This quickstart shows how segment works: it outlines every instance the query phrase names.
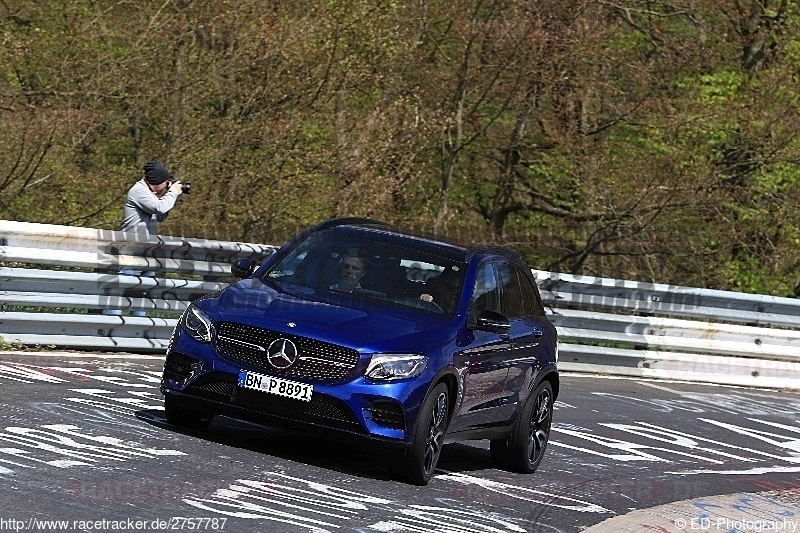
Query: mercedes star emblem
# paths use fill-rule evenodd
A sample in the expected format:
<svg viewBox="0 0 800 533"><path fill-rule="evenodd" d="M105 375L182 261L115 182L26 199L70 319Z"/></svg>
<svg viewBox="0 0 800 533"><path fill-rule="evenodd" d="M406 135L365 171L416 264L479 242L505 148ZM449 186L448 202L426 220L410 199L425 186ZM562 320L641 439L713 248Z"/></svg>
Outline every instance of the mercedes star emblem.
<svg viewBox="0 0 800 533"><path fill-rule="evenodd" d="M298 349L292 341L284 338L279 338L272 342L267 349L267 358L269 363L274 367L278 369L285 369L294 364L299 354Z"/></svg>

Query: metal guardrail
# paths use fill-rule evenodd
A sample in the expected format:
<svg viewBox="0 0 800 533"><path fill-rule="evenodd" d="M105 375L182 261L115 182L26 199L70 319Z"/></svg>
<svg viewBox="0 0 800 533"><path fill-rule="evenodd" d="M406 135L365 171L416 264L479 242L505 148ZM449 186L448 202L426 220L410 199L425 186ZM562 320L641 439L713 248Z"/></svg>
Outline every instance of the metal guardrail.
<svg viewBox="0 0 800 533"><path fill-rule="evenodd" d="M800 389L800 300L761 295L539 271L534 271L543 300L560 335L560 369L605 374L661 378L758 387Z"/></svg>
<svg viewBox="0 0 800 533"><path fill-rule="evenodd" d="M164 352L179 313L195 298L224 287L229 280L230 263L245 255L260 261L274 252L275 246L134 234L95 229L0 221L0 298L0 335L6 342L79 349ZM560 368L569 371L661 378L776 388L800 389L800 300L705 289L534 271L544 302L560 336ZM106 315L101 312L109 310L145 311L149 316ZM155 275L120 274L120 270L137 272L150 271Z"/></svg>
<svg viewBox="0 0 800 533"><path fill-rule="evenodd" d="M7 306L60 307L106 309L154 310L182 312L189 301L224 287L219 281L204 281L116 274L107 274L0 267L0 304Z"/></svg>
<svg viewBox="0 0 800 533"><path fill-rule="evenodd" d="M691 321L659 317L648 317L597 313L564 309L553 309L550 318L559 330L561 337L590 343L595 342L617 345L628 345L635 349L688 350L693 352L744 357L768 357L773 359L800 362L800 331L743 326L739 325Z"/></svg>
<svg viewBox="0 0 800 533"><path fill-rule="evenodd" d="M52 265L60 267L102 269L106 270L121 269L199 274L209 276L222 276L230 274L230 261L247 256L257 258L272 254L276 248L270 245L216 241L164 236L151 236L135 232L118 232L107 230L6 221L0 221L0 261L7 261L41 265Z"/></svg>
<svg viewBox="0 0 800 533"><path fill-rule="evenodd" d="M99 350L165 351L177 317L192 300L224 287L229 280L231 263L242 256L261 260L275 252L276 247L270 245L190 239L168 236L151 236L139 233L6 221L0 221L0 265L0 298L0 336L7 343ZM148 313L146 317L102 314L110 310Z"/></svg>
<svg viewBox="0 0 800 533"><path fill-rule="evenodd" d="M786 298L754 294L623 280L540 271L534 271L543 298L547 303L560 307L568 307L574 304L584 308L590 307L600 310L674 316L752 325L783 326L795 328L800 326L800 299Z"/></svg>

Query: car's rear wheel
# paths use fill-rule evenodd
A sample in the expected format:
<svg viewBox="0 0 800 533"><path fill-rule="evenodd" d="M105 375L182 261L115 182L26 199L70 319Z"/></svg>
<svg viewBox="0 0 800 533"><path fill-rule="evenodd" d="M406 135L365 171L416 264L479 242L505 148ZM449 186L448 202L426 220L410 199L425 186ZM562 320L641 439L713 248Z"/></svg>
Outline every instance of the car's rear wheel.
<svg viewBox="0 0 800 533"><path fill-rule="evenodd" d="M497 466L521 473L534 473L542 461L549 439L552 421L553 401L553 394L552 387L548 381L543 381L528 398L512 431L507 440L492 440L490 444L491 453L493 460Z"/></svg>
<svg viewBox="0 0 800 533"><path fill-rule="evenodd" d="M432 477L440 456L449 419L449 405L448 390L445 384L440 383L426 396L417 418L413 441L410 448L406 450L403 475L411 482L418 485L426 485Z"/></svg>
<svg viewBox="0 0 800 533"><path fill-rule="evenodd" d="M171 424L190 429L203 430L207 428L212 422L214 415L210 414L202 413L178 406L177 399L170 395L166 395L164 399L164 407L166 420Z"/></svg>

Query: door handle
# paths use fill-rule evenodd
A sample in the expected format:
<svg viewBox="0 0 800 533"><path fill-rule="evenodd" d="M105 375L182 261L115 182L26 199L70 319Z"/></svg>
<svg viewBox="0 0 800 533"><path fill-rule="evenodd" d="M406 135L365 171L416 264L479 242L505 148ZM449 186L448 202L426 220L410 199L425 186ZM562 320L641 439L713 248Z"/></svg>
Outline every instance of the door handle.
<svg viewBox="0 0 800 533"><path fill-rule="evenodd" d="M540 337L543 335L543 331L539 330L534 330L532 333L532 335L536 337Z"/></svg>

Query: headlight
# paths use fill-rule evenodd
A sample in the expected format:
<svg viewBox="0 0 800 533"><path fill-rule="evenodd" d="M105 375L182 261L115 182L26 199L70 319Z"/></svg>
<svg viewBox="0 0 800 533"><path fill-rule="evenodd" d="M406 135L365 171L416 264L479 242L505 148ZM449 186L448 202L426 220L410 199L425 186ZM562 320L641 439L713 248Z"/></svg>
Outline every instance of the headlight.
<svg viewBox="0 0 800 533"><path fill-rule="evenodd" d="M427 362L427 357L422 355L410 354L378 354L372 356L371 360L365 373L365 377L370 379L383 381L416 377L425 369Z"/></svg>
<svg viewBox="0 0 800 533"><path fill-rule="evenodd" d="M182 315L180 321L181 325L187 333L195 339L201 342L211 342L213 328L211 319L207 314L194 305L190 305Z"/></svg>

